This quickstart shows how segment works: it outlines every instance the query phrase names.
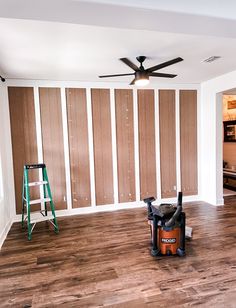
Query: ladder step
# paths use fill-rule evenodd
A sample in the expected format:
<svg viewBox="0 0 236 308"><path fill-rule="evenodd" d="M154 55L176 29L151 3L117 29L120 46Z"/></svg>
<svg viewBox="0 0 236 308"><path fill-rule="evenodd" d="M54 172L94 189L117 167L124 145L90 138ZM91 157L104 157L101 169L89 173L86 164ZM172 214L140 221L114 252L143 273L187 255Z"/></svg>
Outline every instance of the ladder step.
<svg viewBox="0 0 236 308"><path fill-rule="evenodd" d="M47 181L36 181L38 182L34 182L28 183L28 186L35 186L44 185L48 183Z"/></svg>
<svg viewBox="0 0 236 308"><path fill-rule="evenodd" d="M47 216L43 216L40 212L36 213L32 213L30 219L30 223L33 224L44 221L53 220L54 218L54 217L51 212L50 213L49 211Z"/></svg>
<svg viewBox="0 0 236 308"><path fill-rule="evenodd" d="M35 169L46 168L45 164L32 164L30 165L24 165L24 168L27 169Z"/></svg>
<svg viewBox="0 0 236 308"><path fill-rule="evenodd" d="M43 202L48 202L52 200L49 198L44 198L42 199L37 199L30 201L30 205L37 204Z"/></svg>

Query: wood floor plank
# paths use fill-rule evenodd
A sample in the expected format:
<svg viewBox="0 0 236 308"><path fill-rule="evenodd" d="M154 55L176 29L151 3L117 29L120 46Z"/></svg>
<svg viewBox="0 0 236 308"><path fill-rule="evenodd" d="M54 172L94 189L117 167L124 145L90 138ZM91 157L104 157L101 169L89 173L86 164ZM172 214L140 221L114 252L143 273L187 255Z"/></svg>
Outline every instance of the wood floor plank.
<svg viewBox="0 0 236 308"><path fill-rule="evenodd" d="M155 307L187 307L191 306L204 307L235 307L236 297L236 244L235 240L236 228L236 217L235 213L236 197L226 197L224 206L215 207L201 202L184 204L184 208L187 215L187 224L193 228L193 239L186 242L187 255L183 258L175 257L163 257L153 258L150 254L150 237L149 230L146 220L146 207L142 208L103 213L58 218L60 228L60 232L57 236L51 227L42 222L36 225L31 242L27 241L26 233L21 229L20 223L14 223L0 252L0 307Z"/></svg>

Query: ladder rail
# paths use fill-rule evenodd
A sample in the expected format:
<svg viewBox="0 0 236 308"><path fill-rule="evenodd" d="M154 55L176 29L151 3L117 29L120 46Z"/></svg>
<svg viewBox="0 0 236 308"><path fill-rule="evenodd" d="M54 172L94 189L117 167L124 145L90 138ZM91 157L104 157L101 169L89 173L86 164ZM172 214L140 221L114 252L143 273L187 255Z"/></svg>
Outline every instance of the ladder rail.
<svg viewBox="0 0 236 308"><path fill-rule="evenodd" d="M43 185L43 193L44 199L45 199L47 195L46 191L46 187L44 187L48 184L49 184L48 179L47 177L47 180L45 180L46 184L46 185ZM47 215L47 204L48 203L44 202L44 208L46 217ZM46 167L42 169L42 178L44 179L46 179L44 176L44 169L46 169Z"/></svg>
<svg viewBox="0 0 236 308"><path fill-rule="evenodd" d="M31 213L30 212L30 193L28 183L29 183L28 176L28 169L26 168L24 168L24 175L25 187L26 201L27 219L28 235L28 239L31 240L31 234L32 234L30 218Z"/></svg>
<svg viewBox="0 0 236 308"><path fill-rule="evenodd" d="M22 186L22 216L21 223L23 228L24 224L24 207L25 203L24 202L25 198L24 193L25 195L24 182L24 175L23 173Z"/></svg>
<svg viewBox="0 0 236 308"><path fill-rule="evenodd" d="M45 185L47 186L46 187L49 198L51 199L50 204L51 210L54 217L54 222L57 227L56 230L57 228L57 232L58 230L58 226L55 212L54 205L52 197L52 195L50 187L47 173L46 168L47 167L43 168L43 178L49 183Z"/></svg>
<svg viewBox="0 0 236 308"><path fill-rule="evenodd" d="M24 226L24 222L27 221L28 240L31 240L33 231L37 222L42 221L48 221L54 226L54 230L57 234L59 231L55 210L54 204L52 199L52 195L45 164L34 164L30 165L25 165L24 168L23 176L22 199L22 226ZM44 198L42 199L30 200L30 187L34 187L36 186L40 187L43 186L43 194ZM28 171L32 169L42 169L42 181L37 181L29 183L29 176ZM31 215L31 206L42 202L44 203L44 210L39 211L43 218L37 218L39 219L34 218L34 214ZM50 205L51 215L48 215L48 209L47 205L48 201ZM26 208L26 218L25 215L25 206Z"/></svg>

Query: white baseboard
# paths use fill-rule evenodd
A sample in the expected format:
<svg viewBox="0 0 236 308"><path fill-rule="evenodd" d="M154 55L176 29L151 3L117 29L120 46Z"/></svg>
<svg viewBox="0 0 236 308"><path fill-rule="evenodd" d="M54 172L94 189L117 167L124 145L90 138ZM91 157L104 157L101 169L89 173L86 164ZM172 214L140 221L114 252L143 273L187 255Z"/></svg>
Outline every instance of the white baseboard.
<svg viewBox="0 0 236 308"><path fill-rule="evenodd" d="M77 208L61 210L57 210L56 212L56 216L59 217L77 215L95 213L113 211L128 209L132 209L145 207L146 205L143 201L139 201L137 202L131 202L114 204L104 205L92 207ZM168 199L157 200L153 203L155 204L166 203L176 203L177 199L178 198L170 198ZM189 196L183 197L183 202L186 202L199 201L199 196L197 195L195 196ZM14 222L18 222L21 221L21 214L19 214L14 217Z"/></svg>
<svg viewBox="0 0 236 308"><path fill-rule="evenodd" d="M7 236L8 232L9 232L13 222L11 219L6 225L2 232L0 236L0 251L1 249L3 244Z"/></svg>
<svg viewBox="0 0 236 308"><path fill-rule="evenodd" d="M191 202L195 202L200 201L200 199L199 195L195 195L191 196L183 196L183 203ZM175 198L169 198L158 200L155 201L154 204L167 203L176 203L177 201L177 197L173 197ZM184 207L184 204L183 205Z"/></svg>
<svg viewBox="0 0 236 308"><path fill-rule="evenodd" d="M219 198L221 199L217 199L216 204L216 206L220 206L224 205L224 198Z"/></svg>
<svg viewBox="0 0 236 308"><path fill-rule="evenodd" d="M145 207L144 203L140 201L141 202L134 202L122 203L115 205L114 204L104 205L93 207L75 208L71 209L59 210L56 211L56 216L59 217L77 215L95 213L113 211L128 209L136 208ZM18 222L21 221L21 214L15 215L14 222Z"/></svg>
<svg viewBox="0 0 236 308"><path fill-rule="evenodd" d="M224 204L224 198L218 198L220 199L208 200L206 202L213 206L223 206Z"/></svg>

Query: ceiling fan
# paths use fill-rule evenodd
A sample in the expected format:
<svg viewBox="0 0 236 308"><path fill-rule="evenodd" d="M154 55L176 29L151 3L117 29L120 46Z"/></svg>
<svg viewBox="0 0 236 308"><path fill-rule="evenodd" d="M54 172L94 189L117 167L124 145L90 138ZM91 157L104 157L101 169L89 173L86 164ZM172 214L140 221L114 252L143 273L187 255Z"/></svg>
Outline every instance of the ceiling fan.
<svg viewBox="0 0 236 308"><path fill-rule="evenodd" d="M134 75L135 77L130 84L130 85L134 85L143 86L148 84L149 82L149 77L156 77L173 78L177 76L177 75L172 74L160 73L154 72L165 67L172 65L181 61L183 61L184 60L180 57L170 60L146 69L143 67L143 63L147 57L143 56L142 56L135 57L140 64L140 67L139 67L128 59L129 58L120 58L120 60L134 70L134 73L121 74L105 75L99 76L99 78L103 78L114 77Z"/></svg>

